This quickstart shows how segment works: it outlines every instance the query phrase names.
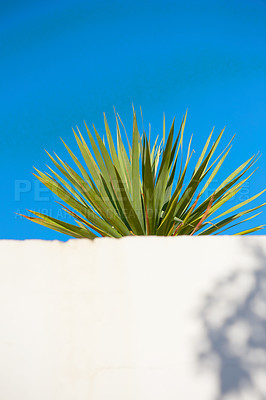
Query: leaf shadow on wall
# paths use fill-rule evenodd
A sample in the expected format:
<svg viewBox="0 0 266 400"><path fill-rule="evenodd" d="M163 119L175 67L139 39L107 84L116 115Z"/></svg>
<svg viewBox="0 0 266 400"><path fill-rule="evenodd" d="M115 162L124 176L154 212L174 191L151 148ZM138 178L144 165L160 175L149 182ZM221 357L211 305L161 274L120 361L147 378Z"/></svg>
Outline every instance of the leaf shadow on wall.
<svg viewBox="0 0 266 400"><path fill-rule="evenodd" d="M266 251L258 245L247 248L245 241L245 251L251 251L255 257L255 265L249 270L239 268L227 278L217 283L211 294L206 297L200 312L200 317L203 324L204 342L204 349L198 355L199 365L215 372L218 383L218 392L215 400L239 400L243 399L266 400Z"/></svg>

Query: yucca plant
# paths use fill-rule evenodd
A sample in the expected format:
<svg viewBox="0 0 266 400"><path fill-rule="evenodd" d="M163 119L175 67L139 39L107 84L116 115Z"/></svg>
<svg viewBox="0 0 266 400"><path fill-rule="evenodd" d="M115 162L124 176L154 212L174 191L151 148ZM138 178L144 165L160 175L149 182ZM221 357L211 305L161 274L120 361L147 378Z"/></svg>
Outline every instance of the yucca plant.
<svg viewBox="0 0 266 400"><path fill-rule="evenodd" d="M54 157L47 153L53 163L58 168L57 172L48 166L50 173L43 173L37 170L37 178L66 204L60 203L66 212L75 219L76 224L71 224L34 211L30 211L36 217L26 216L29 220L73 237L94 239L98 235L118 238L133 235L153 235L166 236L189 235L216 235L257 215L249 215L265 204L243 211L235 213L235 211L260 196L265 190L219 214L220 208L241 190L254 171L244 177L259 157L253 156L241 165L222 182L211 195L206 196L206 191L221 167L231 148L231 141L219 156L213 161L214 154L223 134L223 129L211 146L212 131L209 136L190 178L186 184L187 169L192 155L190 140L185 160L183 162L183 137L187 114L184 116L177 135L174 134L174 120L166 141L165 128L165 118L163 118L163 136L160 144L157 137L152 146L150 136L143 131L140 136L137 124L136 114L133 108L133 138L131 146L119 115L115 111L116 125L116 146L104 114L104 119L106 134L103 140L93 125L95 136L84 123L88 134L87 143L79 129L73 130L83 161L81 162L64 142L65 147L78 168L78 172L56 155ZM244 235L261 229L265 226L257 226L235 234ZM120 130L122 125L127 146L123 142ZM107 138L108 146L104 143Z"/></svg>

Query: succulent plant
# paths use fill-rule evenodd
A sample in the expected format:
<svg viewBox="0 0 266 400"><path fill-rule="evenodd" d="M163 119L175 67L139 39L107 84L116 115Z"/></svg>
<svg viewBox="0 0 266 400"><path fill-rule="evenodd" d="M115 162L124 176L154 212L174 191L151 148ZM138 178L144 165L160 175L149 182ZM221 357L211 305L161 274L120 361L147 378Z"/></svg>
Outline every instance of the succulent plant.
<svg viewBox="0 0 266 400"><path fill-rule="evenodd" d="M76 224L71 224L34 211L30 211L34 216L26 216L29 220L73 237L93 239L98 236L118 237L134 235L153 235L166 236L189 235L217 235L236 225L253 218L259 214L250 214L262 207L265 203L247 210L235 212L240 208L260 196L265 190L219 214L220 208L241 190L254 171L249 176L245 175L258 159L257 155L252 156L228 176L210 195L206 196L206 189L209 188L230 150L232 140L216 159L212 159L223 134L223 129L211 146L212 131L209 136L189 180L186 180L188 167L192 155L190 139L185 159L183 161L183 138L187 114L184 116L177 135L174 134L174 120L167 138L165 132L165 118L163 118L163 136L160 143L158 137L152 145L151 138L143 131L140 136L137 124L136 113L133 108L133 139L131 145L119 115L115 111L116 125L116 145L104 114L105 139L101 138L94 126L94 136L85 123L88 136L86 141L78 128L73 132L83 159L82 163L64 142L66 149L77 166L78 172L56 155L48 155L58 171L48 167L51 173L43 173L37 170L36 177L66 204L61 204L65 211L74 218ZM265 226L257 226L235 234L244 235L261 229ZM121 125L124 130L124 142L121 133Z"/></svg>

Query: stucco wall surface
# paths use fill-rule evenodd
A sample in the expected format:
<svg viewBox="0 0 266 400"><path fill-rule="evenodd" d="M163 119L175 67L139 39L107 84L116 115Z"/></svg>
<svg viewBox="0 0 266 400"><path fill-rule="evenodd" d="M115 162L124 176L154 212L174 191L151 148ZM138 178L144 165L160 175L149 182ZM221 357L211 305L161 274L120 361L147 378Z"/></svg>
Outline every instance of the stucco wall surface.
<svg viewBox="0 0 266 400"><path fill-rule="evenodd" d="M175 238L137 237L119 239L71 240L67 242L30 240L26 241L0 241L0 400L211 400L266 400L266 236L249 236L189 237L185 236Z"/></svg>

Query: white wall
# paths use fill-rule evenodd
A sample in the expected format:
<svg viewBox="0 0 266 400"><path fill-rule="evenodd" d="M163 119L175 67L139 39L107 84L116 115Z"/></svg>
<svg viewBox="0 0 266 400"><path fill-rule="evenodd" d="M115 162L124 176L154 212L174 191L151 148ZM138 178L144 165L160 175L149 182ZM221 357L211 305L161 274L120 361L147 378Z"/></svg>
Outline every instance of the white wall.
<svg viewBox="0 0 266 400"><path fill-rule="evenodd" d="M175 238L139 237L118 239L71 240L66 243L35 240L19 241L0 241L0 400L220 400L263 400L266 395L266 236L237 237L183 237Z"/></svg>

